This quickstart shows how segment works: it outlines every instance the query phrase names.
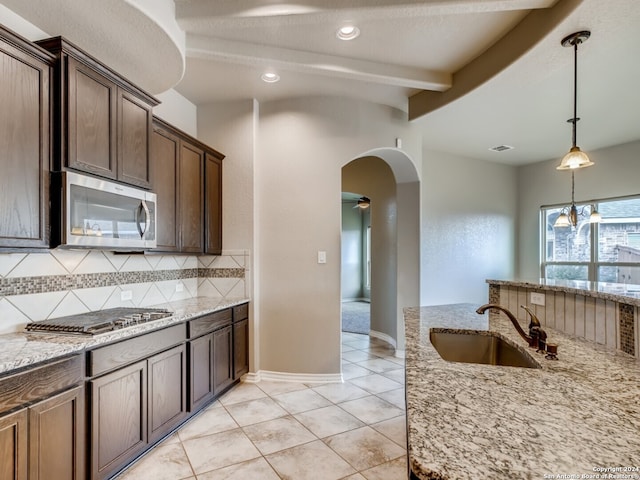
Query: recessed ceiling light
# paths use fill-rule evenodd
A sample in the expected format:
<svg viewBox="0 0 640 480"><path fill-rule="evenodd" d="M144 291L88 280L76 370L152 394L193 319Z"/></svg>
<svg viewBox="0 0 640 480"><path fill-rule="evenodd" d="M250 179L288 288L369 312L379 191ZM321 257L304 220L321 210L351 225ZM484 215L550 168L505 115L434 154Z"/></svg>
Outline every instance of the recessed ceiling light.
<svg viewBox="0 0 640 480"><path fill-rule="evenodd" d="M273 72L265 72L261 77L262 80L267 83L274 83L279 81L280 79L279 75Z"/></svg>
<svg viewBox="0 0 640 480"><path fill-rule="evenodd" d="M338 29L336 35L338 39L345 40L352 40L356 38L360 35L360 30L356 26L348 24L350 25L345 25Z"/></svg>

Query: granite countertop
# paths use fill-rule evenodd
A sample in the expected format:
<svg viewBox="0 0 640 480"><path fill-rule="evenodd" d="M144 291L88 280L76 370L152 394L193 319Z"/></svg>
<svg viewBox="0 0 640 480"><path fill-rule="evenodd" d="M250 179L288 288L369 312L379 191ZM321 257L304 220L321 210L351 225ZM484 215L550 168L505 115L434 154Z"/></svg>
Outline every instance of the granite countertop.
<svg viewBox="0 0 640 480"><path fill-rule="evenodd" d="M621 353L607 351L596 345L547 328L548 341L558 344L558 361L548 360L528 347L504 315L490 322L488 312L481 316L474 312L478 305L458 304L441 306L408 308L404 310L406 338L406 389L409 463L414 474L421 479L465 479L622 478L640 478L640 361ZM429 340L430 328L446 328L494 331L532 354L542 368L536 369L447 362L441 359ZM628 467L636 471L601 470ZM603 473L628 476L594 477Z"/></svg>
<svg viewBox="0 0 640 480"><path fill-rule="evenodd" d="M496 285L501 285L531 289L535 289L568 293L581 295L628 304L640 307L640 285L634 284L603 282L595 282L575 280L557 280L540 278L536 280L506 280L488 279L485 283Z"/></svg>
<svg viewBox="0 0 640 480"><path fill-rule="evenodd" d="M210 313L250 301L246 298L219 298L197 297L194 298L154 305L155 308L165 308L173 312L172 316L140 325L94 336L63 335L44 333L16 333L0 335L0 375L6 374L47 361L77 353L94 347L186 321L192 318Z"/></svg>

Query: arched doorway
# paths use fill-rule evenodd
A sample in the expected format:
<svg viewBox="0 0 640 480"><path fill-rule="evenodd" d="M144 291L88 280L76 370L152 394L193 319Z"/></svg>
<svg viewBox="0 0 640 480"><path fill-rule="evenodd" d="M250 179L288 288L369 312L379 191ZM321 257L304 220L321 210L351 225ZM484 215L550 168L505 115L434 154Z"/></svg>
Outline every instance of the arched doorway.
<svg viewBox="0 0 640 480"><path fill-rule="evenodd" d="M420 253L420 191L418 174L412 161L406 153L398 149L383 149L369 150L342 166L342 191L358 192L370 198L372 207L371 220L371 326L370 336L380 338L394 347L398 356L404 356L404 325L402 311L403 307L419 305Z"/></svg>

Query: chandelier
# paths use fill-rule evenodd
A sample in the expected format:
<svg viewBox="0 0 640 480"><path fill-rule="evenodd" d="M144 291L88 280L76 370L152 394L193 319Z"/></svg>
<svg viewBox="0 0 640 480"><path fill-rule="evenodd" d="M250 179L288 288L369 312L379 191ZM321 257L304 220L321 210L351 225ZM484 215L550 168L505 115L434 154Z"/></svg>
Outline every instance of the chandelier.
<svg viewBox="0 0 640 480"><path fill-rule="evenodd" d="M601 216L597 210L595 204L586 205L578 209L575 204L574 197L575 184L574 177L574 172L572 169L572 180L571 201L571 205L563 207L560 214L557 218L554 224L554 227L576 227L578 223L579 217L585 217L589 216L589 223L598 223L602 221Z"/></svg>

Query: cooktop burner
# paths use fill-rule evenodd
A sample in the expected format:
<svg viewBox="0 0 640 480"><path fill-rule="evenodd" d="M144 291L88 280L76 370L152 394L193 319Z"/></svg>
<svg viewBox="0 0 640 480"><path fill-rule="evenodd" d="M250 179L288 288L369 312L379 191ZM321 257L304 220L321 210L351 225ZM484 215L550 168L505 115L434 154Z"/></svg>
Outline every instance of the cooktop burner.
<svg viewBox="0 0 640 480"><path fill-rule="evenodd" d="M50 319L29 323L26 327L27 332L43 332L63 334L96 335L168 317L174 313L166 309L148 308L131 308L121 307Z"/></svg>

